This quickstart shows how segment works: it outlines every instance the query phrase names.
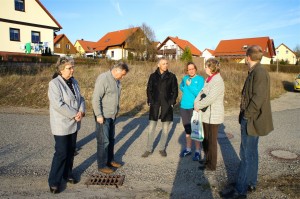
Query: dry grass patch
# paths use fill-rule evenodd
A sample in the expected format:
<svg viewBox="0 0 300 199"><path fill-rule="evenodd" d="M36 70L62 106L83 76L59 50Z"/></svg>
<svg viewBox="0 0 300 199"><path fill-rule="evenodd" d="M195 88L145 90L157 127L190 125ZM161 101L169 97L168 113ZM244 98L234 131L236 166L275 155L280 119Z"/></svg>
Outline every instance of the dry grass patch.
<svg viewBox="0 0 300 199"><path fill-rule="evenodd" d="M0 106L16 106L36 108L48 108L49 103L47 95L48 88L48 84L51 79L54 70L53 66L48 68L43 68L38 74L30 75L22 75L14 74L2 75L0 78ZM122 81L121 110L120 115L139 116L148 113L148 107L146 103L146 86L150 74L155 71L157 67L156 63L150 62L135 62L129 64L130 72L126 75ZM241 90L245 79L247 75L247 67L240 64L235 64L227 63L222 65L221 74L225 83L225 111L239 108ZM76 65L74 77L78 80L82 94L86 100L88 113L92 113L91 99L96 78L101 73L107 71L110 67L112 63L102 62L96 66ZM270 72L271 82L271 95L272 99L279 96L292 88L292 82L296 74L290 73L282 73ZM169 61L169 70L177 75L179 85L184 74L183 69L184 63L177 61ZM198 73L206 78L203 67L198 67ZM175 112L178 113L179 107L179 102L181 98L181 93L179 90L179 95L178 102L175 108Z"/></svg>

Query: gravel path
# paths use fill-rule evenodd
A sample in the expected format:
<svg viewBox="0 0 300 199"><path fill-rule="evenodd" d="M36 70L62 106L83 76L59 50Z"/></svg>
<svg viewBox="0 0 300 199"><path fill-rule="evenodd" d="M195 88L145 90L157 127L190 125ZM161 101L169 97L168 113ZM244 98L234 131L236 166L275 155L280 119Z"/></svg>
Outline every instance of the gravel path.
<svg viewBox="0 0 300 199"><path fill-rule="evenodd" d="M100 186L92 185L87 187L84 183L90 175L97 173L97 168L95 155L96 145L94 130L94 122L92 117L85 117L78 138L79 155L75 157L74 173L80 180L79 184L73 185L68 184L66 189L61 193L55 196L49 193L47 179L53 153L53 138L50 132L49 117L46 110L1 107L0 114L0 198L219 198L218 192L224 188L226 184L233 182L238 164L238 156L240 140L240 133L236 112L228 113L219 133L218 160L217 171L213 172L197 170L199 163L192 161L190 157L180 159L178 155L184 146L183 128L179 116L174 120L170 131L167 150L168 156L164 158L160 156L157 150L148 158L140 158L145 146L148 121L146 117L134 118L120 117L116 127L116 144L115 149L116 159L124 164L115 174L125 175L124 184L118 188L114 186ZM272 101L273 118L275 129L270 135L261 138L259 147L260 159L259 179L258 190L247 198L296 198L300 196L300 149L299 145L300 139L299 133L300 121L300 93L289 92L279 98Z"/></svg>

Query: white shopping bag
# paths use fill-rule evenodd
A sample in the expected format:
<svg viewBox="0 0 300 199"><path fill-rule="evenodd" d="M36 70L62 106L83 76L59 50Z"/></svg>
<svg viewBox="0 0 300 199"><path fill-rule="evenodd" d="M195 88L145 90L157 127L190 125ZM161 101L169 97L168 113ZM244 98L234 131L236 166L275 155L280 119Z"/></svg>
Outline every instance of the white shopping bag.
<svg viewBox="0 0 300 199"><path fill-rule="evenodd" d="M191 128L192 130L191 135L191 139L198 141L203 141L204 137L204 134L202 122L202 115L200 111L200 113L194 110L193 113L191 120Z"/></svg>

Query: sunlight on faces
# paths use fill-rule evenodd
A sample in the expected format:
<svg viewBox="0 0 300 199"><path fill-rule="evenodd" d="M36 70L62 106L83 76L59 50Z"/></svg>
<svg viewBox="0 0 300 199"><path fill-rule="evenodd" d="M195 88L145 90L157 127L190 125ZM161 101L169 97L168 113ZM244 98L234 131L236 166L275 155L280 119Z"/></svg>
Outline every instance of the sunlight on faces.
<svg viewBox="0 0 300 199"><path fill-rule="evenodd" d="M168 61L163 59L161 61L160 59L158 66L160 70L161 74L162 73L168 70Z"/></svg>
<svg viewBox="0 0 300 199"><path fill-rule="evenodd" d="M117 70L116 68L115 78L116 80L120 80L121 79L127 74L126 70L123 70L118 68Z"/></svg>
<svg viewBox="0 0 300 199"><path fill-rule="evenodd" d="M69 78L73 77L74 69L74 63L70 62L66 64L63 70L60 71L63 78L67 79L71 79Z"/></svg>
<svg viewBox="0 0 300 199"><path fill-rule="evenodd" d="M187 68L187 72L190 77L194 77L196 74L196 69L193 64L189 64Z"/></svg>

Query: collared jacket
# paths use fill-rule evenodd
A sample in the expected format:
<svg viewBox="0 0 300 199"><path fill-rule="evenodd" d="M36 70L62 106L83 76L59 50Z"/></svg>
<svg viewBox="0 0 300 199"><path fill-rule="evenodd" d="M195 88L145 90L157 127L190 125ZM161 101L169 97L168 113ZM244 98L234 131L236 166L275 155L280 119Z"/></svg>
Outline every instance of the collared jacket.
<svg viewBox="0 0 300 199"><path fill-rule="evenodd" d="M92 105L94 113L94 114L97 118L99 117L110 118L115 119L118 113L119 109L119 105L121 90L121 85L120 81L115 79L112 74L110 70L99 75L95 83L95 86L92 98Z"/></svg>
<svg viewBox="0 0 300 199"><path fill-rule="evenodd" d="M252 136L264 136L271 132L274 128L273 125L271 108L270 97L270 78L268 72L262 67L260 63L253 66L254 68L248 75L243 88L245 95L245 101L246 107L242 114L248 120L247 125L247 133Z"/></svg>
<svg viewBox="0 0 300 199"><path fill-rule="evenodd" d="M167 71L162 74L160 72L158 67L155 72L150 75L147 85L147 102L150 106L149 120L153 120L156 121L160 118L162 122L169 121L173 121L173 107L176 103L176 100L178 96L178 85L176 76L172 73L168 71ZM160 111L161 108L161 113Z"/></svg>
<svg viewBox="0 0 300 199"><path fill-rule="evenodd" d="M224 95L225 89L224 82L219 72L218 74L214 75L210 81L205 83L204 87L201 91L197 96L194 102L194 107L200 110L202 114L202 120L204 123L211 124L220 124L224 122ZM200 109L205 109L204 113ZM204 99L202 96L204 96L205 95Z"/></svg>
<svg viewBox="0 0 300 199"><path fill-rule="evenodd" d="M49 107L50 115L50 123L52 134L55 135L62 136L72 134L79 130L81 122L76 122L75 117L79 111L85 113L85 99L81 96L79 86L77 81L72 77L72 84L74 89L75 95L73 93L66 83L60 75L50 81L49 84L48 95L50 103L50 109Z"/></svg>

